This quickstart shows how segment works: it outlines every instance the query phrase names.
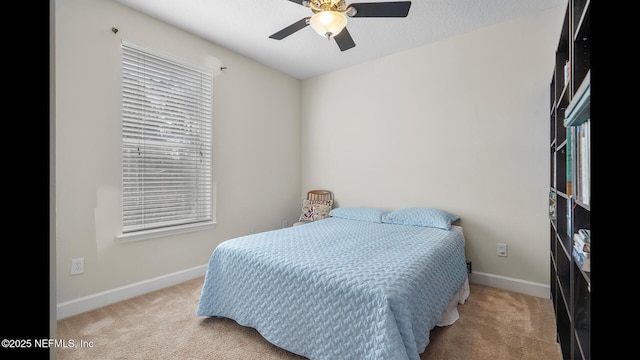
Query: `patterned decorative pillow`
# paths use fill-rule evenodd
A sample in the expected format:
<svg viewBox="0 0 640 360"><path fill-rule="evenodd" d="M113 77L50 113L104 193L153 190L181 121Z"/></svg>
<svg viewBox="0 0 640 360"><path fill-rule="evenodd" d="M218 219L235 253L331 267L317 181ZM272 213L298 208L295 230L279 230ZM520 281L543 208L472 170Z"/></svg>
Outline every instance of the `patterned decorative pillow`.
<svg viewBox="0 0 640 360"><path fill-rule="evenodd" d="M298 221L314 221L323 219L328 217L333 205L333 200L312 200L305 199L303 202L302 213Z"/></svg>

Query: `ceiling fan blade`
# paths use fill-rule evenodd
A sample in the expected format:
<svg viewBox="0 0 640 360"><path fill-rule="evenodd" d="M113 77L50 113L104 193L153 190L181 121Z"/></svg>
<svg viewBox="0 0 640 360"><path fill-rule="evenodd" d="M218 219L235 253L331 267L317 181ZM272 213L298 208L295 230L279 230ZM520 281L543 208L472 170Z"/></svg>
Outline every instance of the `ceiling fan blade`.
<svg viewBox="0 0 640 360"><path fill-rule="evenodd" d="M304 4L306 1L308 5L309 0L308 2L308 0L288 0L290 1L298 4L304 6L308 7L309 6Z"/></svg>
<svg viewBox="0 0 640 360"><path fill-rule="evenodd" d="M355 44L351 36L346 27L337 35L334 38L337 44L341 51L344 51L349 49L355 47Z"/></svg>
<svg viewBox="0 0 640 360"><path fill-rule="evenodd" d="M411 5L411 1L400 1L398 2L389 2L367 3L353 3L349 5L356 10L356 14L350 17L407 17Z"/></svg>
<svg viewBox="0 0 640 360"><path fill-rule="evenodd" d="M281 40L286 37L308 26L308 17L300 20L271 35L268 37L277 40Z"/></svg>

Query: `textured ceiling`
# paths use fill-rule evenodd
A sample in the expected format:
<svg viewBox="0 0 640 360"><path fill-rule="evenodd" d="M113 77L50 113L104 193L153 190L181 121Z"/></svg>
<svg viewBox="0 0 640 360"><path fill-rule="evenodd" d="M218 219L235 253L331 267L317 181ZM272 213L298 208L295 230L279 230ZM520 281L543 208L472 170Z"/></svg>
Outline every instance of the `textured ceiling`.
<svg viewBox="0 0 640 360"><path fill-rule="evenodd" d="M567 0L416 0L412 2L408 16L404 18L348 18L347 28L356 44L354 48L341 52L335 42L323 38L307 27L281 40L269 39L270 35L299 20L313 14L310 9L288 0L114 0L120 3L231 50L299 79L304 79L433 42L452 36L540 11L555 6L566 5ZM347 4L362 2L380 2L380 0L351 1L347 0Z"/></svg>

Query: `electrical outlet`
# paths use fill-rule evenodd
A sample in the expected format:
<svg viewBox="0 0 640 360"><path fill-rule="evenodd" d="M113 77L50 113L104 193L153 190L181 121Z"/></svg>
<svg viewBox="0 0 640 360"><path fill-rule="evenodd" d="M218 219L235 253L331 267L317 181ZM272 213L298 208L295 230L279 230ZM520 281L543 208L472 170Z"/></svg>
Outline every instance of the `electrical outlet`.
<svg viewBox="0 0 640 360"><path fill-rule="evenodd" d="M288 226L288 222L287 220L283 220L282 223L282 228L286 228Z"/></svg>
<svg viewBox="0 0 640 360"><path fill-rule="evenodd" d="M502 243L498 243L497 246L497 255L499 256L506 257L507 255L507 245Z"/></svg>
<svg viewBox="0 0 640 360"><path fill-rule="evenodd" d="M78 258L76 259L72 259L71 262L71 275L83 274L84 270L84 258Z"/></svg>

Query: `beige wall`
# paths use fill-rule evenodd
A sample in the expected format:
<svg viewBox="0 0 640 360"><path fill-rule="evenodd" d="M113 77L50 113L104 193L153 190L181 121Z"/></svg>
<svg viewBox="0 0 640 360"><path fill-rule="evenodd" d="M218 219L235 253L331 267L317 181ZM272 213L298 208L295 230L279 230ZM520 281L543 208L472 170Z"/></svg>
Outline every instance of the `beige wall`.
<svg viewBox="0 0 640 360"><path fill-rule="evenodd" d="M302 189L323 188L333 189L338 206L370 206L392 209L409 206L438 207L460 215L467 240L467 259L472 261L474 271L549 285L549 231L547 198L549 189L549 84L552 75L555 49L564 12L563 5L534 15L502 23L304 81L302 89ZM508 257L496 257L496 243L507 243Z"/></svg>
<svg viewBox="0 0 640 360"><path fill-rule="evenodd" d="M298 219L300 206L300 81L109 0L57 0L56 5L56 75L56 211L57 303L63 302L206 264L215 246L224 240L249 233L252 227L256 232L280 228L284 219L290 224ZM214 158L217 175L217 224L213 229L123 244L115 238L120 233L121 161L121 96L120 83L121 41L131 42L205 66L219 69L220 63L229 68L214 78ZM85 273L80 275L70 276L71 258L85 258ZM117 35L111 31L112 27L119 28Z"/></svg>

